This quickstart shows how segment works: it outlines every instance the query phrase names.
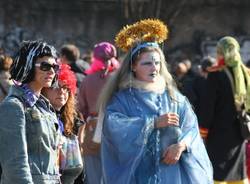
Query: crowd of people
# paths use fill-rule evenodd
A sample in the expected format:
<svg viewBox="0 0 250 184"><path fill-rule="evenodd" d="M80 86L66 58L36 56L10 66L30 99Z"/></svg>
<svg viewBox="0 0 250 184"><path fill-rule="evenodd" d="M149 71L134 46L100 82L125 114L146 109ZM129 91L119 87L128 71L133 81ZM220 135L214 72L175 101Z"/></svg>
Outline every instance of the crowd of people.
<svg viewBox="0 0 250 184"><path fill-rule="evenodd" d="M132 184L247 184L250 177L250 144L241 136L238 114L243 109L250 114L250 71L241 60L239 44L236 39L230 36L222 37L217 44L217 58L206 56L200 61L200 67L193 71L192 62L186 58L171 68L166 60L161 46L168 38L168 29L164 23L157 19L146 19L124 27L117 35L115 39L115 45L109 42L96 43L89 55L82 59L79 48L73 44L64 44L58 52L55 47L41 40L27 41L22 42L15 56L11 57L3 53L0 58L0 184ZM125 53L124 59L118 60L117 47Z"/></svg>

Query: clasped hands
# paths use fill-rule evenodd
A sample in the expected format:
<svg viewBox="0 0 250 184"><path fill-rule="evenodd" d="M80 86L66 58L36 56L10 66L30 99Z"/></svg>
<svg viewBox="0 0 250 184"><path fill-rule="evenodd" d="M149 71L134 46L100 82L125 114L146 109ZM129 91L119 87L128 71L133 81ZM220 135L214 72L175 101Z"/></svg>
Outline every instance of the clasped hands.
<svg viewBox="0 0 250 184"><path fill-rule="evenodd" d="M180 143L173 144L168 147L164 152L162 156L162 162L166 164L174 164L178 162L183 151L186 150L186 144L183 142L178 142ZM163 128L169 126L179 126L179 118L178 114L174 113L169 113L159 116L155 121L155 127L158 128Z"/></svg>
<svg viewBox="0 0 250 184"><path fill-rule="evenodd" d="M155 127L158 128L163 128L169 126L179 126L179 118L178 114L174 113L168 113L164 114L160 116L155 119Z"/></svg>

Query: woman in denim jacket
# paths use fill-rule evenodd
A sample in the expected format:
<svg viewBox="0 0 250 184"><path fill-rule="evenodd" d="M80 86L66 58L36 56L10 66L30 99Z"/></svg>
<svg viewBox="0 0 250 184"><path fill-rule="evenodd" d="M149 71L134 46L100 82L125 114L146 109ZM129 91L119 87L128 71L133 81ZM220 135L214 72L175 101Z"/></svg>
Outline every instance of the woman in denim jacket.
<svg viewBox="0 0 250 184"><path fill-rule="evenodd" d="M1 184L55 184L60 182L57 160L58 128L58 121L54 110L47 99L40 94L42 88L51 86L59 66L56 62L56 51L54 47L40 41L27 41L23 42L15 58L10 71L11 77L16 84L10 90L8 95L0 105L0 164L2 167L2 177Z"/></svg>

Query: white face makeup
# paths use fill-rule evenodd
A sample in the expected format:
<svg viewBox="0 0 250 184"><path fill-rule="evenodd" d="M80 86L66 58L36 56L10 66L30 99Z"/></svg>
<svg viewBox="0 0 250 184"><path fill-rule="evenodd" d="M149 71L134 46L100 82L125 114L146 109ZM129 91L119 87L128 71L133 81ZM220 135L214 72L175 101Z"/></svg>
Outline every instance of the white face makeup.
<svg viewBox="0 0 250 184"><path fill-rule="evenodd" d="M160 70L161 62L160 54L156 51L152 51L150 52L146 52L141 54L139 58L133 67L133 71L135 74L136 79L147 82L155 82L157 78L159 75Z"/></svg>

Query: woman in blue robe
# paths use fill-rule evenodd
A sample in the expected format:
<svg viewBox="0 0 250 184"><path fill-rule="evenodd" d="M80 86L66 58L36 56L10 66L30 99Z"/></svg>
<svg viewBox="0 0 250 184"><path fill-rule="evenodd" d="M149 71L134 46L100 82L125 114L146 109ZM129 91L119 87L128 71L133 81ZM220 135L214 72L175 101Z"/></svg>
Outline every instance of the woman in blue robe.
<svg viewBox="0 0 250 184"><path fill-rule="evenodd" d="M94 140L101 141L101 153L103 172L103 180L105 184L209 184L213 184L212 171L212 167L198 129L197 119L187 99L177 91L172 78L166 67L164 55L158 44L154 42L146 42L131 49L124 61L120 69L111 79L107 84L100 99L100 110L98 123Z"/></svg>

